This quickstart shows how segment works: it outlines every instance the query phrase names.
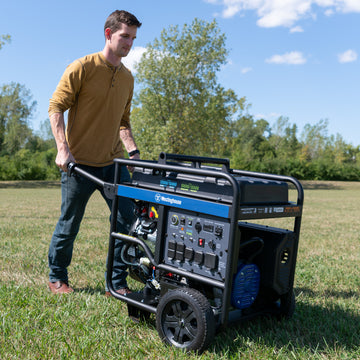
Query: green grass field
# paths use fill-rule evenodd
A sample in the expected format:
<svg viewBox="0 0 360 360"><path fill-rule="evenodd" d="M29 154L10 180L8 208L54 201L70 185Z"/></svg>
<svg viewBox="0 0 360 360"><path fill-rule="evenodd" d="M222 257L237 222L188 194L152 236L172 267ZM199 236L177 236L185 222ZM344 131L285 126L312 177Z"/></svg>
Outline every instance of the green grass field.
<svg viewBox="0 0 360 360"><path fill-rule="evenodd" d="M274 319L260 318L229 327L218 333L212 346L200 356L185 354L181 350L165 346L160 340L156 330L154 315L147 323L136 324L128 318L126 305L120 301L104 296L104 275L109 226L109 213L100 195L94 195L90 202L75 246L73 260L69 270L70 281L76 292L68 296L53 296L48 289L47 252L50 238L59 215L60 199L60 189L57 183L30 182L22 183L14 182L8 183L0 182L0 359L238 359L360 359L360 183L310 182L305 183L305 202L294 289L297 303L296 312L291 320L278 321ZM130 287L135 285L130 279Z"/></svg>

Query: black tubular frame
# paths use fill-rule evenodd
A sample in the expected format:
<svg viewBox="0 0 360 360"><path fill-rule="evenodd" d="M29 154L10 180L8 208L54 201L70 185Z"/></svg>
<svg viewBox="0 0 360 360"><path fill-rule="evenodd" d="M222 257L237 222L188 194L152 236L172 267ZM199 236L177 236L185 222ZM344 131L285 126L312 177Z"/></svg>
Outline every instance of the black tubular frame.
<svg viewBox="0 0 360 360"><path fill-rule="evenodd" d="M115 159L115 174L113 183L107 183L95 177L83 170L73 163L69 164L69 174L76 172L95 182L99 186L104 188L106 196L112 199L112 213L110 227L106 282L112 296L140 309L154 313L158 312L156 307L129 296L119 294L115 291L112 281L115 241L118 240L139 245L143 248L152 265L161 270L174 273L223 290L223 295L220 322L223 326L228 322L233 275L237 263L239 247L238 235L240 230L238 224L241 219L239 208L240 190L239 184L233 176L241 176L288 182L294 185L298 195L296 204L288 205L298 208L294 215L285 215L289 217L294 217L294 231L297 240L294 249L294 258L292 262L290 277L291 281L290 288L293 288L296 260L301 223L302 209L304 196L303 189L299 181L293 177L229 169L229 159L222 159L203 157L161 153L158 162L143 160ZM166 173L168 171L207 177L213 177L217 179L223 179L229 182L232 188L232 204L229 205L230 233L228 257L226 267L225 282L216 280L167 265L163 263L159 264L155 261L153 254L144 241L138 238L117 232L117 211L119 203L118 189L122 166L156 170ZM122 183L121 187L138 188L137 184L127 183ZM209 166L204 164L219 164L222 168ZM176 194L182 197L190 197L183 194ZM171 162L167 160L174 160L180 163ZM190 165L181 161L191 162Z"/></svg>

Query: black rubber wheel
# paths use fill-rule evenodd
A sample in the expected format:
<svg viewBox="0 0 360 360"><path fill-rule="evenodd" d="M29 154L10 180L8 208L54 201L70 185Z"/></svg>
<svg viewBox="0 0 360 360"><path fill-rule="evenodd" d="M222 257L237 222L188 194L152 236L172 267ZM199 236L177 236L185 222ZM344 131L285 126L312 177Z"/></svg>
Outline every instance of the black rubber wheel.
<svg viewBox="0 0 360 360"><path fill-rule="evenodd" d="M281 296L280 299L279 313L278 318L281 319L290 319L293 315L295 311L296 303L295 298L295 294L293 290L290 290L289 292Z"/></svg>
<svg viewBox="0 0 360 360"><path fill-rule="evenodd" d="M170 345L190 351L196 351L200 353L206 349L212 341L215 335L215 320L213 312L207 299L203 294L196 290L191 288L170 290L161 298L157 308L156 321L156 325L159 335L164 342Z"/></svg>

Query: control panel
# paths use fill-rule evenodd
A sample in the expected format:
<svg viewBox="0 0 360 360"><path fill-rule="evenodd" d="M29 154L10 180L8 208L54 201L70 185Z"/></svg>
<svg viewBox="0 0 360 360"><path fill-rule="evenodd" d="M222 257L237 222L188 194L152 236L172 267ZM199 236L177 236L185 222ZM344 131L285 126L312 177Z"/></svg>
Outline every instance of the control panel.
<svg viewBox="0 0 360 360"><path fill-rule="evenodd" d="M230 225L227 219L214 217L184 210L174 209L170 209L168 213L164 259L164 263L198 274L224 281L225 277L225 270L227 261Z"/></svg>

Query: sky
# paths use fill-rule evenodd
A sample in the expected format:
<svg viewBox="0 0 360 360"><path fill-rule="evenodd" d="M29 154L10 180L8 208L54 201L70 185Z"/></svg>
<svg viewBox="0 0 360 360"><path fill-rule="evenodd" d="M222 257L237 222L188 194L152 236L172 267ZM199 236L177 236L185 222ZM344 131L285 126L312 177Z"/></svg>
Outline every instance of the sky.
<svg viewBox="0 0 360 360"><path fill-rule="evenodd" d="M298 138L306 124L315 125L321 120L328 120L328 135L341 135L345 142L354 146L360 146L360 0L134 0L128 1L78 0L46 1L13 0L0 2L0 35L10 34L11 42L4 45L0 52L0 86L13 82L20 83L30 90L37 107L30 124L35 131L39 130L40 124L48 119L47 111L49 100L66 66L74 60L88 54L103 50L104 43L103 27L108 14L117 9L123 9L135 14L143 24L139 30L133 48L124 63L132 70L147 46L160 36L162 30L176 24L181 29L184 24L190 24L196 18L208 21L216 20L220 29L226 36L226 47L229 52L227 62L218 74L218 81L226 89L233 89L239 97L246 97L250 112L256 119L264 117L272 126L280 116L288 118L289 123L298 125Z"/></svg>

